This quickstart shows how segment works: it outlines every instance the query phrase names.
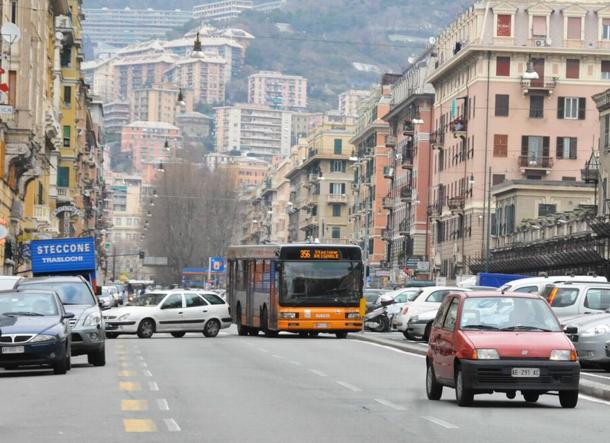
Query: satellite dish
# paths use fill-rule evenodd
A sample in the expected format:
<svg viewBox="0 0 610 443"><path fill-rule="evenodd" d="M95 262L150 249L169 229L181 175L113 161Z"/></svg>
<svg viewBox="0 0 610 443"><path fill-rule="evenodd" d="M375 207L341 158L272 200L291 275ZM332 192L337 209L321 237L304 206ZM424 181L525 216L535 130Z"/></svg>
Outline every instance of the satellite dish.
<svg viewBox="0 0 610 443"><path fill-rule="evenodd" d="M413 64L415 62L415 58L411 56L412 57L409 57L407 61L408 61L409 64Z"/></svg>
<svg viewBox="0 0 610 443"><path fill-rule="evenodd" d="M16 43L20 39L21 35L21 31L20 31L19 27L14 24L9 22L4 24L0 29L0 33L2 34L2 39L6 41L7 43L12 44Z"/></svg>
<svg viewBox="0 0 610 443"><path fill-rule="evenodd" d="M432 37L429 37L428 41L430 45L434 45L436 42L436 38L434 36L430 36Z"/></svg>
<svg viewBox="0 0 610 443"><path fill-rule="evenodd" d="M59 40L63 40L64 36L64 34L62 32L58 31L55 34L55 39Z"/></svg>

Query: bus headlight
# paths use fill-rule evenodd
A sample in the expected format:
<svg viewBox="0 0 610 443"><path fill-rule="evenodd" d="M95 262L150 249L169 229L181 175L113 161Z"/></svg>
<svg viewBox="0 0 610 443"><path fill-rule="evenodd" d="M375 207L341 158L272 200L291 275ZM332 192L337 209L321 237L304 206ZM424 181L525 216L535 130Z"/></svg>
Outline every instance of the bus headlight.
<svg viewBox="0 0 610 443"><path fill-rule="evenodd" d="M281 312L280 314L280 318L285 319L297 319L298 317L298 313L294 312Z"/></svg>
<svg viewBox="0 0 610 443"><path fill-rule="evenodd" d="M346 314L346 319L351 319L355 320L360 319L360 314L357 312L351 312Z"/></svg>

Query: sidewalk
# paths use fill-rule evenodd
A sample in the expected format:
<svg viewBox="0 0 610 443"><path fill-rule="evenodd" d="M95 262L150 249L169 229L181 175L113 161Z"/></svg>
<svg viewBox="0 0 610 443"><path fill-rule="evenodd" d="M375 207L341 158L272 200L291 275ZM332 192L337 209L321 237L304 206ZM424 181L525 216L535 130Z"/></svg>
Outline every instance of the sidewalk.
<svg viewBox="0 0 610 443"><path fill-rule="evenodd" d="M401 333L384 333L362 332L358 333L350 334L350 338L358 340L365 341L389 347L409 353L421 355L425 355L427 351L427 346L425 343L406 340ZM610 401L610 374L602 371L598 373L587 370L587 372L581 372L580 387L580 393L601 399Z"/></svg>

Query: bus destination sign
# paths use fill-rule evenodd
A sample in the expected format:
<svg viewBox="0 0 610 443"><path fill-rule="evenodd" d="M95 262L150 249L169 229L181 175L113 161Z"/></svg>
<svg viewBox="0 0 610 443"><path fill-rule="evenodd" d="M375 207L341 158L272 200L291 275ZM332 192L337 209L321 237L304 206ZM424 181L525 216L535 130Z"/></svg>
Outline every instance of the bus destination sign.
<svg viewBox="0 0 610 443"><path fill-rule="evenodd" d="M341 260L341 255L339 250L327 249L300 249L300 259L307 260Z"/></svg>

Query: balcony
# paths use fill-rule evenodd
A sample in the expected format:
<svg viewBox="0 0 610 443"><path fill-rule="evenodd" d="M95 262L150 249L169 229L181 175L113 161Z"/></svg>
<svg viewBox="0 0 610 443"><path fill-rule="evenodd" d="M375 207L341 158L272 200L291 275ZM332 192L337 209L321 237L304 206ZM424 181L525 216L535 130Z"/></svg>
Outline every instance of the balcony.
<svg viewBox="0 0 610 443"><path fill-rule="evenodd" d="M399 223L399 235L404 236L406 236L410 234L410 227L407 219L404 220Z"/></svg>
<svg viewBox="0 0 610 443"><path fill-rule="evenodd" d="M389 166L385 166L383 169L384 178L389 179L393 179L394 177L394 168L393 168Z"/></svg>
<svg viewBox="0 0 610 443"><path fill-rule="evenodd" d="M534 157L534 156L523 155L518 158L520 171L524 174L533 171L537 172L548 173L553 166L554 160L553 158L545 156Z"/></svg>
<svg viewBox="0 0 610 443"><path fill-rule="evenodd" d="M386 147L392 149L394 149L396 146L397 141L396 136L391 135L387 135L389 136L386 136Z"/></svg>
<svg viewBox="0 0 610 443"><path fill-rule="evenodd" d="M403 135L408 136L413 136L414 134L414 129L415 129L413 124L412 121L405 121L403 125Z"/></svg>
<svg viewBox="0 0 610 443"><path fill-rule="evenodd" d="M448 205L449 209L453 212L459 212L463 211L465 203L465 197L463 196L459 196L457 197L453 197L448 199Z"/></svg>
<svg viewBox="0 0 610 443"><path fill-rule="evenodd" d="M392 241L393 237L393 234L391 229L387 228L383 228L381 231L381 237L383 241Z"/></svg>
<svg viewBox="0 0 610 443"><path fill-rule="evenodd" d="M50 210L48 206L44 205L35 205L34 208L34 217L38 223L50 223Z"/></svg>
<svg viewBox="0 0 610 443"><path fill-rule="evenodd" d="M347 204L347 195L343 194L328 194L327 199L328 203L336 203Z"/></svg>
<svg viewBox="0 0 610 443"><path fill-rule="evenodd" d="M433 148L442 148L444 145L444 131L441 129L437 129L437 130L431 133L430 134L430 143Z"/></svg>
<svg viewBox="0 0 610 443"><path fill-rule="evenodd" d="M466 119L462 117L458 117L450 123L450 130L453 134L455 138L467 138L467 123Z"/></svg>
<svg viewBox="0 0 610 443"><path fill-rule="evenodd" d="M406 143L402 150L402 165L401 165L403 169L413 169L414 152L414 148L412 146L412 142Z"/></svg>
<svg viewBox="0 0 610 443"><path fill-rule="evenodd" d="M533 80L527 79L522 78L521 82L521 86L523 94L527 95L531 93L545 93L551 95L556 87L558 78L554 77L550 79L546 79L542 78Z"/></svg>
<svg viewBox="0 0 610 443"><path fill-rule="evenodd" d="M412 190L410 186L409 185L405 185L400 188L400 197L401 201L406 202L411 202L412 198Z"/></svg>
<svg viewBox="0 0 610 443"><path fill-rule="evenodd" d="M394 197L388 196L387 196L382 199L382 208L384 209L393 210L395 207L395 201Z"/></svg>
<svg viewBox="0 0 610 443"><path fill-rule="evenodd" d="M71 193L69 188L63 187L58 187L57 190L57 200L61 202L64 202L71 201Z"/></svg>

